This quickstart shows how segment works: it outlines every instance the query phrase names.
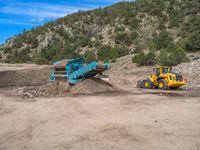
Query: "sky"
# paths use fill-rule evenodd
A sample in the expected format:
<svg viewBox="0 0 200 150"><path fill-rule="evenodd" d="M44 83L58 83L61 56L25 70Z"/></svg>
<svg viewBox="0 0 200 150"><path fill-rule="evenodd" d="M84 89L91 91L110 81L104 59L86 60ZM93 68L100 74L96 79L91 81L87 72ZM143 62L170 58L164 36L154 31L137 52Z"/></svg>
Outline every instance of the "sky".
<svg viewBox="0 0 200 150"><path fill-rule="evenodd" d="M76 12L80 10L84 11L85 10L90 10L101 7L105 7L123 0L36 0L0 0L0 44L4 43L7 39L15 35L20 33L24 30L29 30L33 28L34 27L41 25L45 23L67 15Z"/></svg>

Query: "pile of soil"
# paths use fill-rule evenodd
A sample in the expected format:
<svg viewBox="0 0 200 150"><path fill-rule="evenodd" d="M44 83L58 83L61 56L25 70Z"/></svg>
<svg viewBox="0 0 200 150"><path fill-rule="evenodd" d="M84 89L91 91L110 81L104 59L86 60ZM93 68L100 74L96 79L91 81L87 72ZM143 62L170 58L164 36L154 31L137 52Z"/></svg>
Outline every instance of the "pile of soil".
<svg viewBox="0 0 200 150"><path fill-rule="evenodd" d="M49 78L52 68L52 66L34 66L34 67L19 69L18 69L15 67L12 69L11 70L9 66L8 69L4 69L0 70L0 87L3 86L36 86L43 85L49 83Z"/></svg>
<svg viewBox="0 0 200 150"><path fill-rule="evenodd" d="M25 98L43 97L58 97L65 96L69 93L68 89L69 87L67 83L68 82L51 82L45 85L39 86L29 86L15 89L15 90L20 97Z"/></svg>
<svg viewBox="0 0 200 150"><path fill-rule="evenodd" d="M199 90L200 88L200 59L187 63L183 63L173 68L174 71L177 72L181 72L183 76L186 80L187 81L187 85L185 87L186 89Z"/></svg>
<svg viewBox="0 0 200 150"><path fill-rule="evenodd" d="M66 60L62 60L57 64L53 66L55 67L65 67L69 60L70 59L64 59Z"/></svg>
<svg viewBox="0 0 200 150"><path fill-rule="evenodd" d="M117 91L117 88L115 87L113 87L113 85L99 78L91 78L87 79L81 82L75 86L70 89L70 93L73 94L95 94L108 92L112 92Z"/></svg>
<svg viewBox="0 0 200 150"><path fill-rule="evenodd" d="M142 80L147 78L150 72L151 74L152 70L152 67L150 66L144 66L138 67L136 64L132 63L132 55L129 55L118 58L116 63L111 64L111 69L107 72L104 73L109 76L111 81L113 85L120 86L136 86L138 80Z"/></svg>
<svg viewBox="0 0 200 150"><path fill-rule="evenodd" d="M19 96L23 97L24 98L43 97L58 97L70 95L81 94L94 94L112 92L117 91L117 88L114 87L109 83L98 78L92 78L84 80L78 84L74 86L69 86L67 82L59 82L55 81L45 85L39 86L32 86L19 88L15 90Z"/></svg>

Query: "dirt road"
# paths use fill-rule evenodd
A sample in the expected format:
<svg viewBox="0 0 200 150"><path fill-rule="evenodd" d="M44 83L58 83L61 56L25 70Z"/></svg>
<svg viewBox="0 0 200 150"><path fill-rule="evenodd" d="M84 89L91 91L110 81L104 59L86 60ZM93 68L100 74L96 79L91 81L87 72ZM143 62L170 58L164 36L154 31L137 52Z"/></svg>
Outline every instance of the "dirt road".
<svg viewBox="0 0 200 150"><path fill-rule="evenodd" d="M126 93L112 93L92 95L82 95L57 98L22 99L5 90L0 89L0 150L54 150L123 150L200 150L200 97L192 97L188 96L184 97L180 95L172 95L176 97L168 97L161 94L150 94L149 91L143 91L138 89L125 87L130 91Z"/></svg>

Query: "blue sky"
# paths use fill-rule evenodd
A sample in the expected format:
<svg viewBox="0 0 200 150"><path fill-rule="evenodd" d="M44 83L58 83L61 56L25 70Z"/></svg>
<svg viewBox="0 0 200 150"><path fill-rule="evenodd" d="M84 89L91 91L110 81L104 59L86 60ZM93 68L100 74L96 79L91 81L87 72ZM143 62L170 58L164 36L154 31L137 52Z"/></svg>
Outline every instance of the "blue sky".
<svg viewBox="0 0 200 150"><path fill-rule="evenodd" d="M108 6L112 4L124 0L36 0L38 1L32 0L0 0L0 44L4 43L8 38L13 36L21 32L25 29L28 30L39 25L41 25L51 20L55 20L57 18L65 16L74 12L76 12L79 10L90 10L96 8Z"/></svg>

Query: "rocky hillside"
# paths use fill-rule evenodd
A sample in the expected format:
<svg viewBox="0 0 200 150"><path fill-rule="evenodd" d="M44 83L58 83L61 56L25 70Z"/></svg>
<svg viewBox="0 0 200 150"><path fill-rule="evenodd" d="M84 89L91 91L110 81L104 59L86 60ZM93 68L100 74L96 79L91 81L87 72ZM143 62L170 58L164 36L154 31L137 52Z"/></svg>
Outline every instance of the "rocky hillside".
<svg viewBox="0 0 200 150"><path fill-rule="evenodd" d="M199 0L137 0L134 2L121 2L105 8L101 8L86 12L80 11L78 12L45 24L29 31L26 31L10 39L8 39L6 43L0 46L0 59L2 62L15 63L36 63L40 64L47 63L57 60L75 57L80 55L84 55L88 61L94 59L98 59L102 61L109 60L115 61L116 58L132 53L137 53L141 51L146 52L150 50L158 54L160 50L170 53L178 46L188 52L200 51L200 4Z"/></svg>

